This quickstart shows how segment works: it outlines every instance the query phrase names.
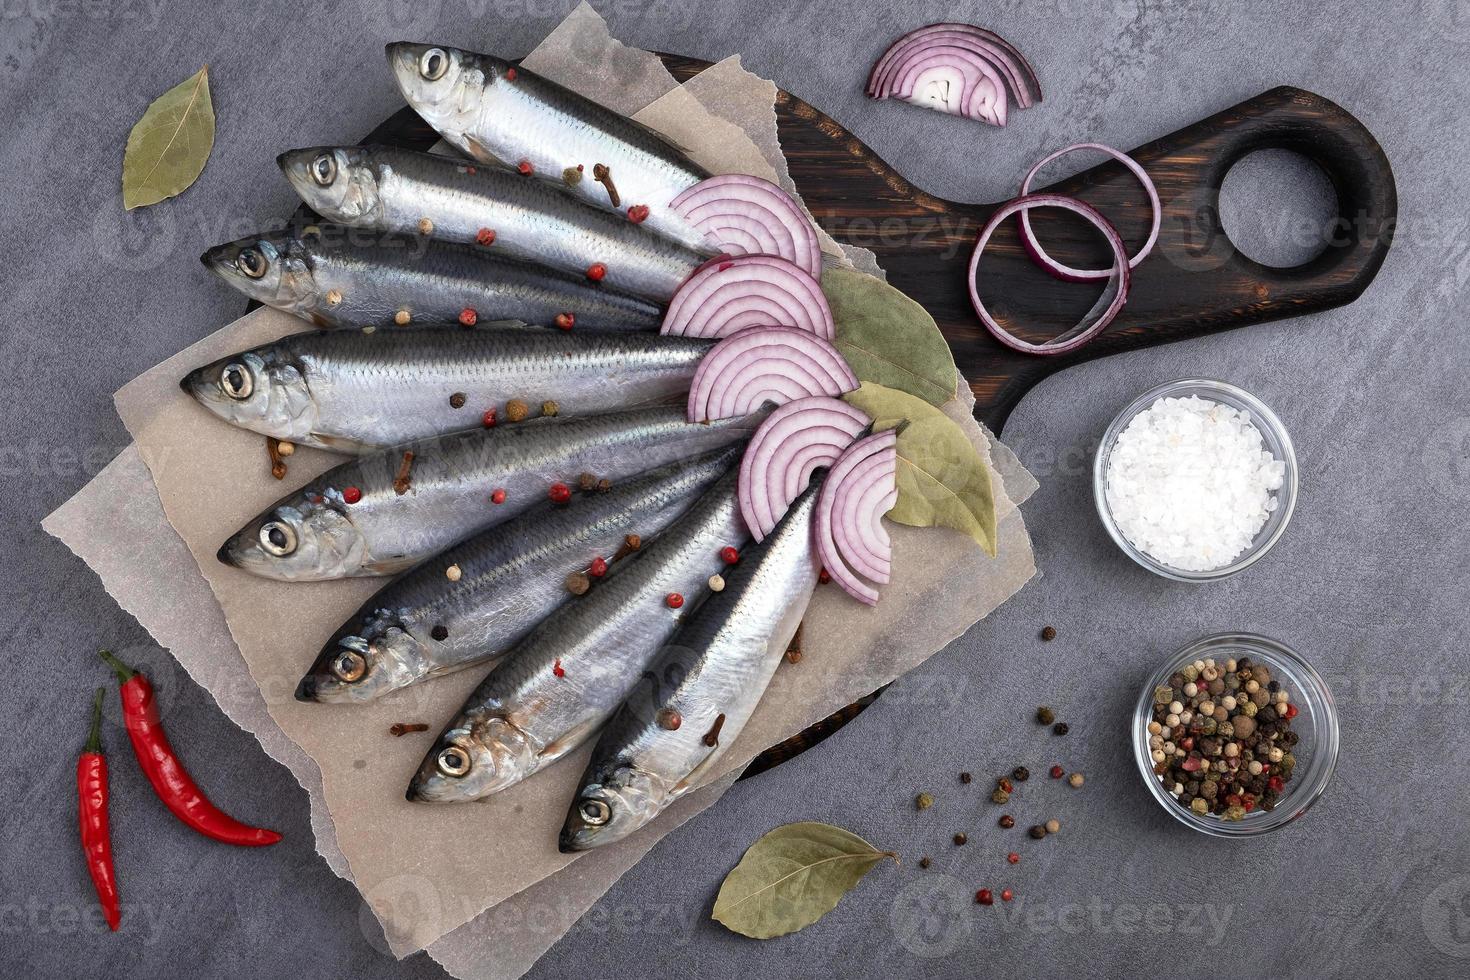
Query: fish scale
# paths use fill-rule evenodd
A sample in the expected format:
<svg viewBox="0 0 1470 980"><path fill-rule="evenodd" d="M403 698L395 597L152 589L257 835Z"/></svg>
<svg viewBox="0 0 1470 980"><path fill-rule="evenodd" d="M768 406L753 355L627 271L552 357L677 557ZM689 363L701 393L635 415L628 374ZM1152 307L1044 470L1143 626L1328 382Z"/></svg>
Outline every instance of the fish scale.
<svg viewBox="0 0 1470 980"><path fill-rule="evenodd" d="M647 334L545 331L468 331L454 326L366 331L318 331L299 334L215 361L184 378L183 386L197 401L228 422L276 438L333 451L359 453L464 429L477 423L487 409L501 410L514 398L536 407L553 400L560 414L587 415L670 402L687 392L700 360L714 341ZM231 398L223 381L233 369L250 373L252 389L247 399Z"/></svg>
<svg viewBox="0 0 1470 980"><path fill-rule="evenodd" d="M219 559L263 577L287 580L316 580L397 573L474 534L515 517L548 495L548 488L558 480L573 486L582 472L615 482L647 470L747 440L770 408L745 417L705 423L688 423L682 407L644 409L596 416L547 418L471 430L400 446L339 465L277 502L223 545ZM274 527L291 546L285 555L271 552L262 537ZM413 452L408 485L400 495L394 485L406 452ZM496 490L505 492L501 504L492 502Z"/></svg>
<svg viewBox="0 0 1470 980"><path fill-rule="evenodd" d="M795 501L772 534L750 547L726 577L726 589L708 598L669 641L600 737L561 836L562 850L582 850L619 840L648 822L689 790L738 736L764 694L805 609L819 576L812 545L812 520L820 478ZM607 821L591 825L585 817L588 808L606 807Z"/></svg>
<svg viewBox="0 0 1470 980"><path fill-rule="evenodd" d="M571 598L564 577L586 568L595 557L612 560L630 533L650 542L740 458L738 445L656 469L599 492L579 494L565 507L542 500L516 519L453 548L380 590L334 635L298 688L298 699L329 702L370 700L408 685L501 656L542 619ZM359 677L333 669L345 649L349 658L361 657ZM453 565L462 576L451 582L444 570Z"/></svg>
<svg viewBox="0 0 1470 980"><path fill-rule="evenodd" d="M723 568L721 548L744 545L748 533L738 511L736 492L738 471L731 471L711 488L659 538L623 562L585 596L559 609L527 636L475 690L428 755L409 789L410 798L438 802L476 799L505 788L556 761L591 737L637 682L644 668L678 627L685 613L666 601L675 592L691 606L708 590L708 579ZM469 775L452 778L437 769L442 752L454 746L476 761Z"/></svg>

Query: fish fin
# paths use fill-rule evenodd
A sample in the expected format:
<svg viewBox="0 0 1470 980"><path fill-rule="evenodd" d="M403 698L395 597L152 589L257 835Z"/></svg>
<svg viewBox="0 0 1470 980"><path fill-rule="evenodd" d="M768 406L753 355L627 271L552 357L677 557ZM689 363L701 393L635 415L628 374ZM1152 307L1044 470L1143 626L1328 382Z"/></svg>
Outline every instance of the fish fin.
<svg viewBox="0 0 1470 980"><path fill-rule="evenodd" d="M464 134L462 151L479 162L506 167L506 163L485 145L470 134Z"/></svg>
<svg viewBox="0 0 1470 980"><path fill-rule="evenodd" d="M605 719L591 718L583 721L544 746L538 754L543 765L556 761L569 752L579 747L603 725Z"/></svg>
<svg viewBox="0 0 1470 980"><path fill-rule="evenodd" d="M355 439L317 432L312 432L307 436L311 443L317 447L328 451L350 455L360 455L381 450L384 446L367 444Z"/></svg>
<svg viewBox="0 0 1470 980"><path fill-rule="evenodd" d="M700 779L712 771L714 761L723 755L721 747L717 746L698 764L687 774L670 788L668 799L670 803L696 787Z"/></svg>
<svg viewBox="0 0 1470 980"><path fill-rule="evenodd" d="M382 559L375 559L363 562L361 568L373 574L383 575L396 574L413 566L416 562L413 558L406 556L394 556Z"/></svg>

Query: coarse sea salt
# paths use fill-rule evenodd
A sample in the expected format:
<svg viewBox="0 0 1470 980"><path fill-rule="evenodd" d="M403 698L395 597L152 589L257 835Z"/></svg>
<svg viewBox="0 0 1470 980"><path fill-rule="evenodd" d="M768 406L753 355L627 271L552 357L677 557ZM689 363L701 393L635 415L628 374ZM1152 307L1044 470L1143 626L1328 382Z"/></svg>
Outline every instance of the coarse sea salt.
<svg viewBox="0 0 1470 980"><path fill-rule="evenodd" d="M1247 412L1197 396L1182 398L1162 397L1133 417L1116 439L1107 461L1106 498L1114 522L1129 543L1164 565L1184 571L1208 571L1228 565L1245 553L1278 504L1275 492L1284 484L1285 464L1271 455Z"/></svg>

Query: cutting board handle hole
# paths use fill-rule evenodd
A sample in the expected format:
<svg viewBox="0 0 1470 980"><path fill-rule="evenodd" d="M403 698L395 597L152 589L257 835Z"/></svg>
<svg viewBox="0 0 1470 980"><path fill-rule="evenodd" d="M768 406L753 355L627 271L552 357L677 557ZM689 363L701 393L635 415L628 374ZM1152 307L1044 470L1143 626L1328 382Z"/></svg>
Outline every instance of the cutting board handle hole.
<svg viewBox="0 0 1470 980"><path fill-rule="evenodd" d="M1289 149L1267 148L1245 154L1229 170L1222 181L1219 197L1220 225L1236 249L1250 259L1270 268L1287 269L1306 264L1326 250L1338 234L1340 209L1337 194L1326 173L1308 157Z"/></svg>

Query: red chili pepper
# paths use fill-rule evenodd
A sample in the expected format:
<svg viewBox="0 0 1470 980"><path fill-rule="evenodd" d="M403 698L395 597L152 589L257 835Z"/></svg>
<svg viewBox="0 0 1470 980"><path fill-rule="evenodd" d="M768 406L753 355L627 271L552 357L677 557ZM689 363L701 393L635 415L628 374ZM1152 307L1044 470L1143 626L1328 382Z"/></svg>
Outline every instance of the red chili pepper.
<svg viewBox="0 0 1470 980"><path fill-rule="evenodd" d="M264 846L278 842L282 835L272 830L253 827L236 820L214 806L199 789L175 754L162 727L152 687L146 677L128 667L107 651L101 651L101 656L116 673L120 684L125 726L140 766L158 796L177 818L201 834L223 842L240 846Z"/></svg>
<svg viewBox="0 0 1470 980"><path fill-rule="evenodd" d="M78 794L80 835L90 875L106 920L112 931L118 931L120 920L120 905L116 878L111 850L108 814L108 769L100 738L100 728L104 688L98 688L95 695L90 735L77 762L76 779Z"/></svg>

